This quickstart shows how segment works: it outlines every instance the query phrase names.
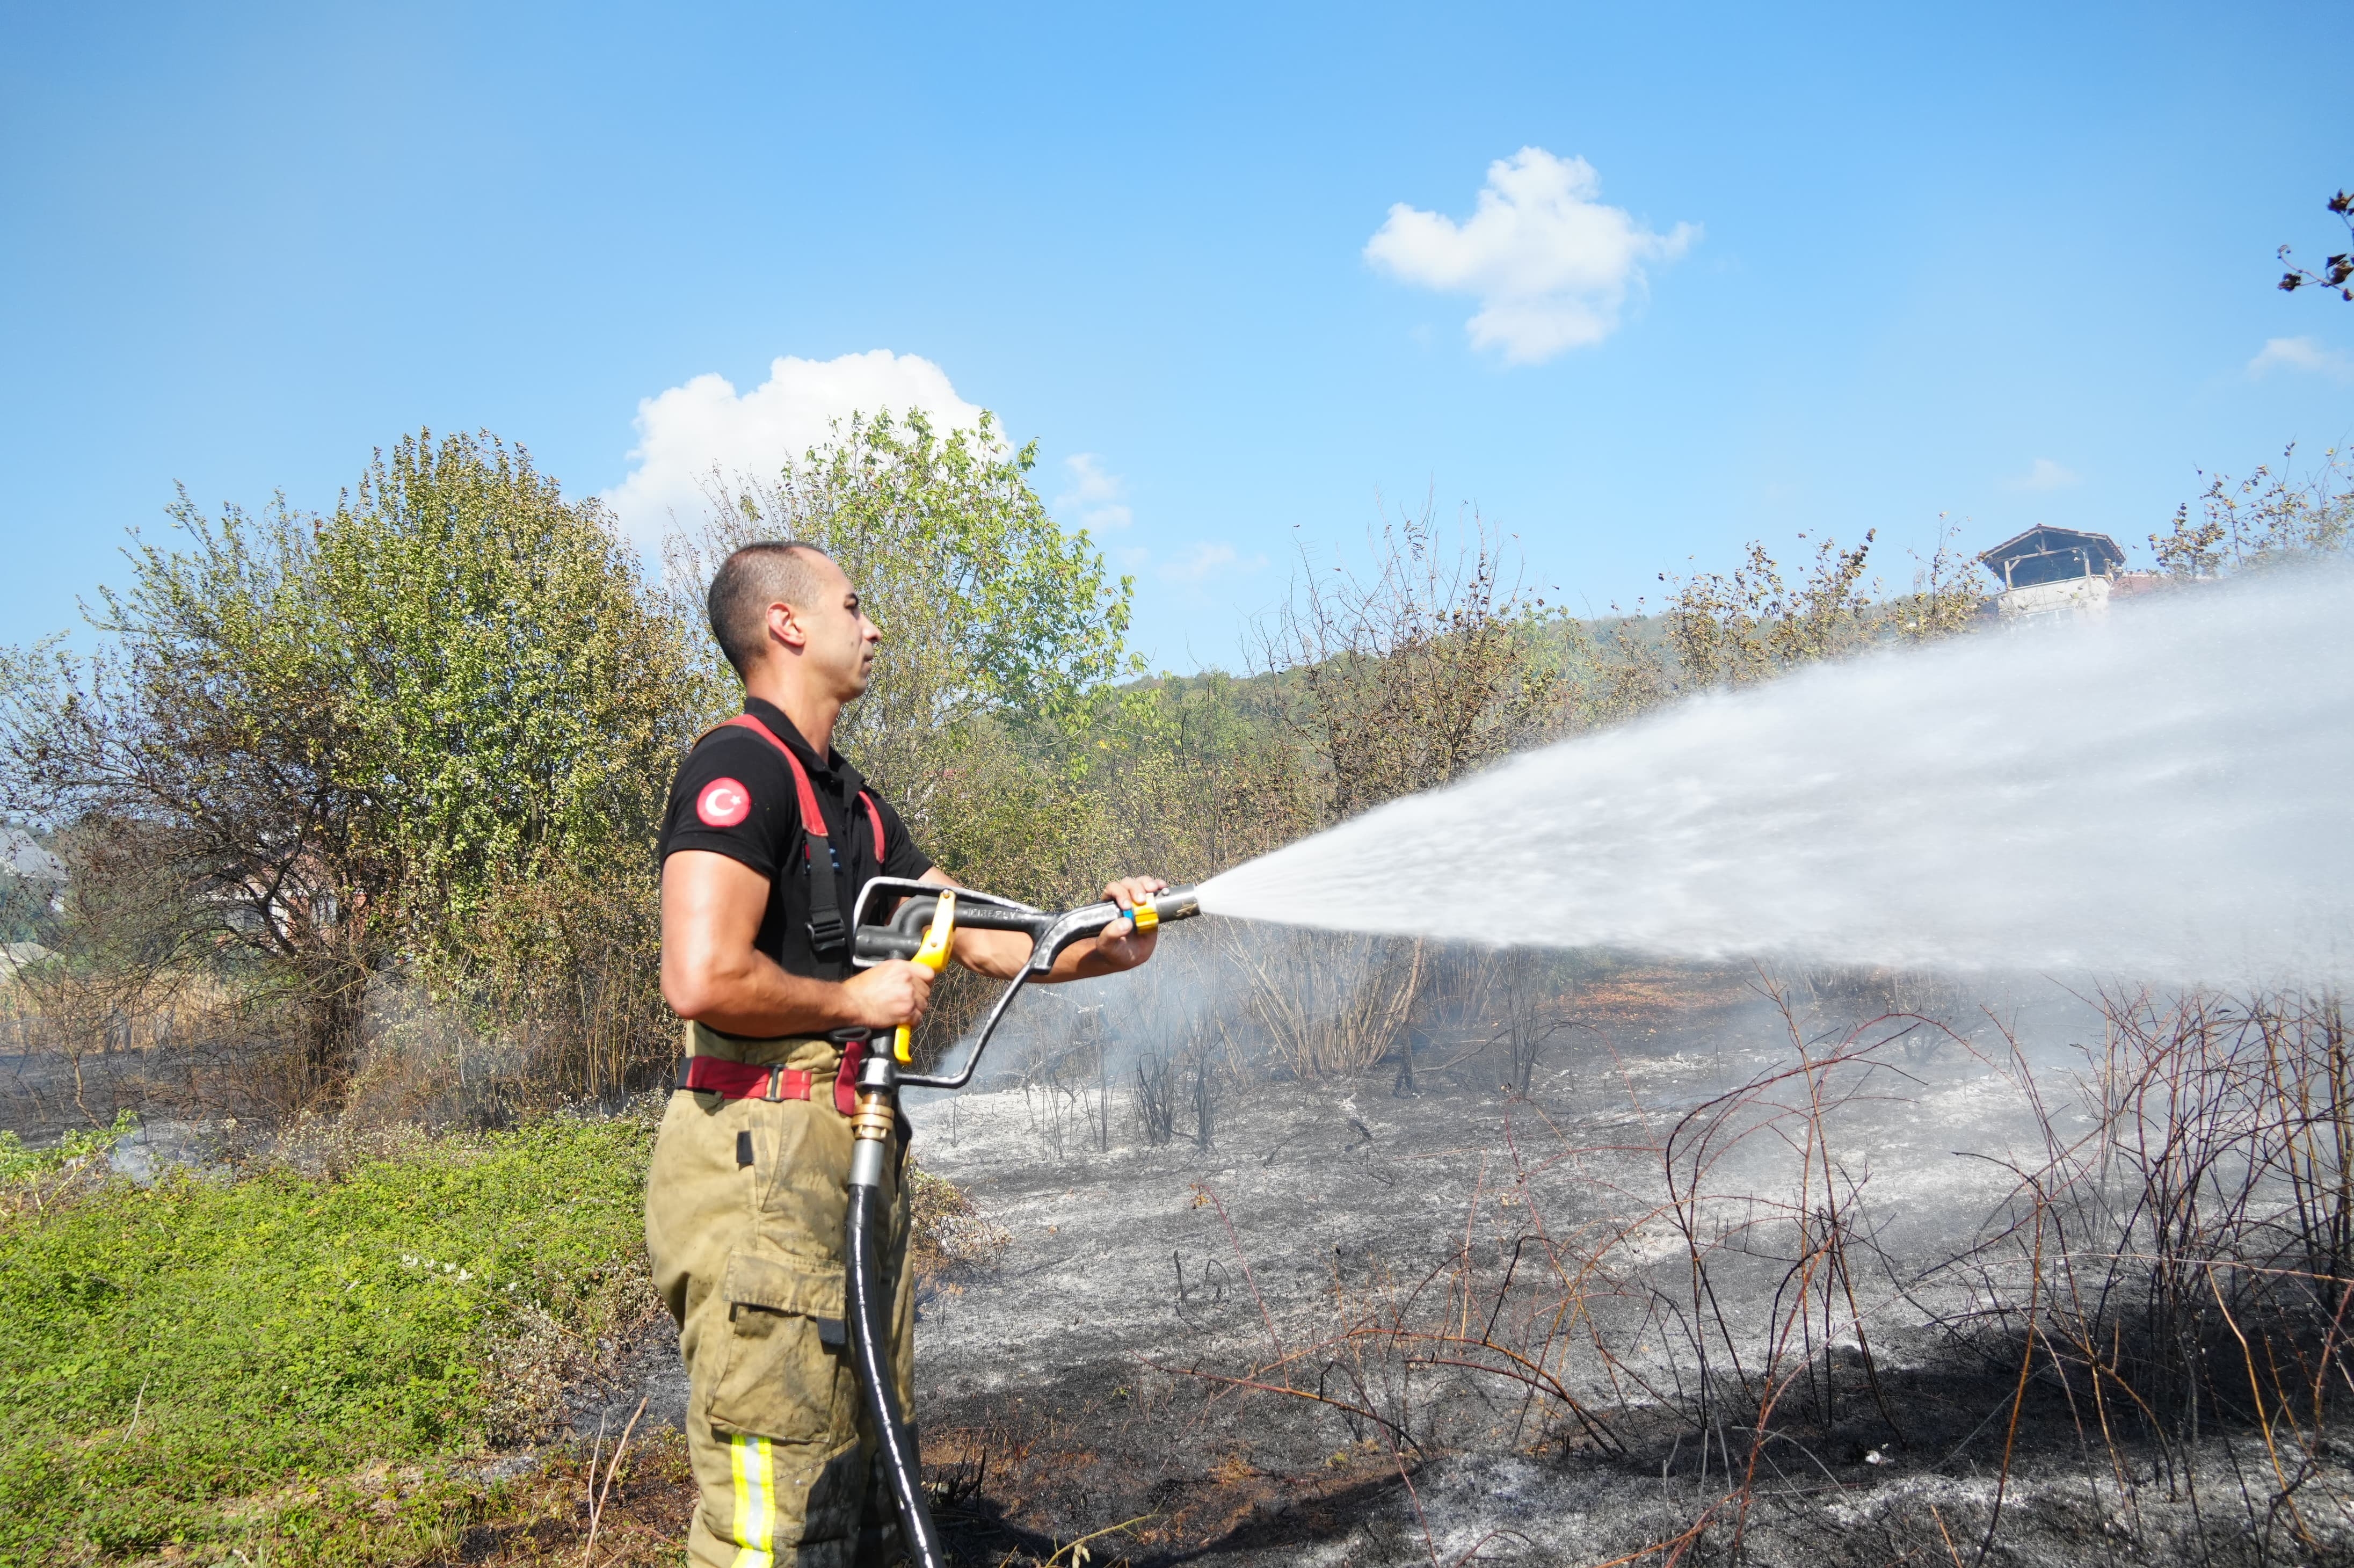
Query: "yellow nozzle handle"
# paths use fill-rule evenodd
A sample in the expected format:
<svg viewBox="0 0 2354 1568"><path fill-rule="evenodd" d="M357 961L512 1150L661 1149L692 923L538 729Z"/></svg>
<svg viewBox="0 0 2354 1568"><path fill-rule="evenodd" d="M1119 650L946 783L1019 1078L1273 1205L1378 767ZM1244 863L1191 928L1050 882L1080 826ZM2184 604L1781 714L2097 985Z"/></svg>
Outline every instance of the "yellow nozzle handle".
<svg viewBox="0 0 2354 1568"><path fill-rule="evenodd" d="M936 911L918 950L910 961L938 973L943 969L950 955L955 920L955 894L944 889L938 896ZM895 1058L900 1065L907 1065L911 1059L911 1027L903 1023L896 1029L894 1044Z"/></svg>

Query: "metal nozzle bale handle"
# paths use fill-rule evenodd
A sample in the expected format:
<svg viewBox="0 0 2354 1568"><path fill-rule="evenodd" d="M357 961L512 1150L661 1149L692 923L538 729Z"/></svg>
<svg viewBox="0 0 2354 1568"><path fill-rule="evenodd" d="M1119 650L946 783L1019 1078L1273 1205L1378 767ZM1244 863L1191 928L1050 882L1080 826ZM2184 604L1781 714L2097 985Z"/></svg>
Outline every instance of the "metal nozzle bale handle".
<svg viewBox="0 0 2354 1568"><path fill-rule="evenodd" d="M1130 912L1108 900L1063 912L1044 911L1006 898L956 889L956 924L961 927L1023 931L1033 938L1032 957L1002 991L985 1019L961 1070L953 1075L901 1075L896 1081L905 1087L957 1089L969 1084L985 1048L1023 986L1050 971L1057 957L1076 941L1093 937L1117 919L1132 917L1139 930L1153 930L1162 924L1199 915L1197 890L1179 885L1150 896ZM876 877L863 885L854 907L853 963L864 968L896 959L911 959L919 951L942 889L936 885L903 878ZM866 924L866 911L875 900L892 895L903 900L887 922Z"/></svg>
<svg viewBox="0 0 2354 1568"><path fill-rule="evenodd" d="M1077 940L1093 937L1117 919L1132 918L1138 931L1155 930L1161 924L1190 917L1199 913L1199 902L1194 887L1172 887L1138 904L1131 911L1108 900L1073 909L1054 916L1044 934L1037 938L1027 968L1040 976L1049 971L1059 954Z"/></svg>

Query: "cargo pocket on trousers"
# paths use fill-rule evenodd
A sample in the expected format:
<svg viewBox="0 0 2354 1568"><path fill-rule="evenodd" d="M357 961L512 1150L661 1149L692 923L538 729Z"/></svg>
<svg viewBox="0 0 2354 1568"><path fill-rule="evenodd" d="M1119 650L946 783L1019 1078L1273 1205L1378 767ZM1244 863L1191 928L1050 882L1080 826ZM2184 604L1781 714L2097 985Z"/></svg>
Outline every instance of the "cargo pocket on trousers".
<svg viewBox="0 0 2354 1568"><path fill-rule="evenodd" d="M839 1265L740 1251L729 1254L721 1282L721 1297L728 1305L729 1321L722 1366L706 1407L710 1423L720 1430L790 1442L809 1441L853 1429L855 1393L843 1332L843 1277Z"/></svg>

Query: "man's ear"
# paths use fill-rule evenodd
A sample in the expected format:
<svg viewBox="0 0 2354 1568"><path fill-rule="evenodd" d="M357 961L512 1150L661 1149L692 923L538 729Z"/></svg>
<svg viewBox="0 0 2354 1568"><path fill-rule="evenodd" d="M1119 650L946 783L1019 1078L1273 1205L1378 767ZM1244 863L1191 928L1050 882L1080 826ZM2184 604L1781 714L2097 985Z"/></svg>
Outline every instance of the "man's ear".
<svg viewBox="0 0 2354 1568"><path fill-rule="evenodd" d="M769 606L766 614L768 634L770 641L798 652L805 648L808 641L808 633L798 619L791 606L782 602L774 602Z"/></svg>

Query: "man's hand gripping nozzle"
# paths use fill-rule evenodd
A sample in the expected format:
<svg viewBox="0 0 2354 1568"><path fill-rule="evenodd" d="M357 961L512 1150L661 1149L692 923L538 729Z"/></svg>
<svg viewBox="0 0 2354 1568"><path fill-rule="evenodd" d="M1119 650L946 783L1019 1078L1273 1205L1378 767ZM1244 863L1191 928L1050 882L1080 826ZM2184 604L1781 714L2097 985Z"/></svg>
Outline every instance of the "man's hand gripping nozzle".
<svg viewBox="0 0 2354 1568"><path fill-rule="evenodd" d="M1049 972L1060 952L1125 917L1141 931L1200 913L1193 888L1169 888L1126 909L1109 901L1062 912L1043 911L1006 899L904 879L875 878L862 889L853 914L854 963L864 966L901 958L938 971L948 962L956 926L1026 932L1034 941L1030 960L1011 980L988 1015L960 1071L956 1075L901 1075L899 1067L910 1062L910 1027L898 1026L891 1051L870 1050L861 1062L845 1220L846 1305L853 1361L878 1444L877 1458L897 1506L905 1551L917 1568L947 1568L949 1559L924 1498L918 1453L888 1364L888 1310L881 1255L884 1232L881 1190L896 1127L896 1094L901 1086L960 1088L970 1080L984 1048L1025 982ZM903 900L888 923L867 926L863 917L877 896Z"/></svg>
<svg viewBox="0 0 2354 1568"><path fill-rule="evenodd" d="M881 1060L879 1053L869 1056L863 1065L857 1105L851 1127L854 1141L849 1182L852 1186L880 1187L885 1146L896 1129L896 1074L892 1068L910 1062L912 1024L902 1023L896 1029L890 1063ZM952 948L956 917L956 896L953 891L941 892L925 936L909 960L938 974L945 968Z"/></svg>

